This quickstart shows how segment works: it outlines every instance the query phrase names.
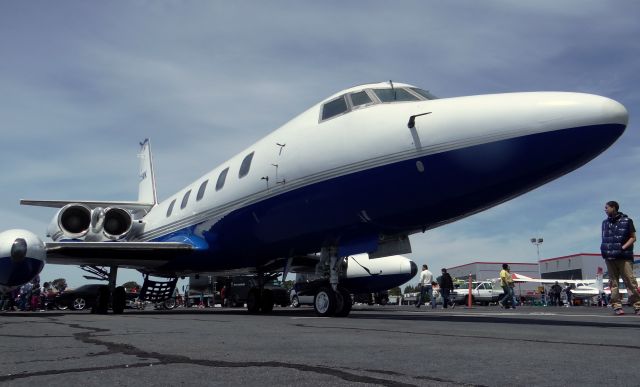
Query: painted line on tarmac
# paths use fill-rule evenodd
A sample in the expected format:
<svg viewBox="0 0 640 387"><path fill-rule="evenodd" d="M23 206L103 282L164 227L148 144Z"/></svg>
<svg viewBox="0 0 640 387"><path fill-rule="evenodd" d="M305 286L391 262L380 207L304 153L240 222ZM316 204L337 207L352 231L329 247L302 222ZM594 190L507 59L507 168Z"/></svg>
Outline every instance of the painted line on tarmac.
<svg viewBox="0 0 640 387"><path fill-rule="evenodd" d="M605 318L612 319L610 318L618 319L622 317L630 317L637 318L635 315L631 314L620 316L616 315L586 314L567 314L548 312L471 312L467 313L436 311L427 311L423 312L417 311L406 311L405 314L434 315L464 317L472 316L485 317L489 316L493 317L500 316L550 316L573 317L578 317L582 318L587 317Z"/></svg>
<svg viewBox="0 0 640 387"><path fill-rule="evenodd" d="M291 317L291 319L329 319L333 317L329 317L313 316L307 316L303 317Z"/></svg>

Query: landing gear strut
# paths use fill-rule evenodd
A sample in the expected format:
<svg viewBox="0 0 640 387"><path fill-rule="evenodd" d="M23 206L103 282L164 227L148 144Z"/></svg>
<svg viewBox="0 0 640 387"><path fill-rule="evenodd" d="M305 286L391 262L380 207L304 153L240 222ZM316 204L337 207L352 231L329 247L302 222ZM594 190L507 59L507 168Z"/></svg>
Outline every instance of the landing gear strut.
<svg viewBox="0 0 640 387"><path fill-rule="evenodd" d="M273 312L274 302L274 296L272 291L264 288L265 279L263 274L259 274L257 278L258 284L250 289L247 298L247 308L250 313L256 313L260 312L266 314Z"/></svg>

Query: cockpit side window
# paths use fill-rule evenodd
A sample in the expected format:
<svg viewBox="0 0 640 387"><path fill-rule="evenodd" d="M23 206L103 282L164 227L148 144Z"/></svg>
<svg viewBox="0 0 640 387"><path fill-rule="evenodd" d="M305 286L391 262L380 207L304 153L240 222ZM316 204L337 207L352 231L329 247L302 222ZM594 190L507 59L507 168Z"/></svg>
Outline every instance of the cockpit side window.
<svg viewBox="0 0 640 387"><path fill-rule="evenodd" d="M351 100L352 104L352 106L356 107L373 103L373 102L370 97L369 97L365 91L361 91L356 93L351 93L349 96Z"/></svg>
<svg viewBox="0 0 640 387"><path fill-rule="evenodd" d="M340 96L340 97L334 100L328 102L323 105L322 112L322 121L336 116L344 113L348 111L348 107L344 96Z"/></svg>
<svg viewBox="0 0 640 387"><path fill-rule="evenodd" d="M386 89L372 89L381 102L386 103L390 102L411 101L418 101L419 99L408 91L404 89L400 88L390 88Z"/></svg>
<svg viewBox="0 0 640 387"><path fill-rule="evenodd" d="M422 96L428 100L431 100L436 99L438 98L429 92L428 91L417 88L412 88L411 90Z"/></svg>

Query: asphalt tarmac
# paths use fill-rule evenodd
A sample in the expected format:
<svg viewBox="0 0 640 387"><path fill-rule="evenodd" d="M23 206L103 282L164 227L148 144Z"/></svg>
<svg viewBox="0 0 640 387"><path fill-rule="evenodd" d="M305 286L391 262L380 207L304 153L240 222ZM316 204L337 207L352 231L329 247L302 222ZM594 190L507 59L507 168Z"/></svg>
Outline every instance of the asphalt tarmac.
<svg viewBox="0 0 640 387"><path fill-rule="evenodd" d="M14 386L238 386L369 386L567 386L579 385L640 386L640 318L629 309L626 316L612 316L611 309L592 307L525 307L505 311L495 306L433 310L409 306L355 307L349 318L317 318L311 308L276 308L272 315L250 315L242 309L178 309L171 311L126 311L124 315L96 315L85 312L0 313L0 384Z"/></svg>

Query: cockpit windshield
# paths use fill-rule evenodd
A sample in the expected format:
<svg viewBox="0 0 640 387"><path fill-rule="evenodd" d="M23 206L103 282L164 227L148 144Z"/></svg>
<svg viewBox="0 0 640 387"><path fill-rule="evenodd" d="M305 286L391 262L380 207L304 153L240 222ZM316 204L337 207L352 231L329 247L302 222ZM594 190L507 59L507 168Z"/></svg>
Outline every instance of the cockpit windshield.
<svg viewBox="0 0 640 387"><path fill-rule="evenodd" d="M359 91L344 94L322 105L320 116L320 122L325 121L335 117L347 114L355 110L381 104L400 102L406 102L432 100L438 98L427 91L418 88L400 87L389 87L387 88L369 88Z"/></svg>
<svg viewBox="0 0 640 387"><path fill-rule="evenodd" d="M390 88L386 89L372 89L381 102L385 103L389 102L412 101L417 101L420 99L405 89L399 88Z"/></svg>
<svg viewBox="0 0 640 387"><path fill-rule="evenodd" d="M429 100L437 99L438 98L429 92L428 91L417 88L412 88L410 89L419 94L425 98Z"/></svg>

